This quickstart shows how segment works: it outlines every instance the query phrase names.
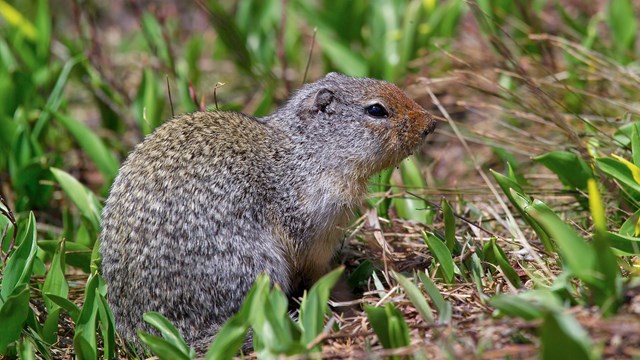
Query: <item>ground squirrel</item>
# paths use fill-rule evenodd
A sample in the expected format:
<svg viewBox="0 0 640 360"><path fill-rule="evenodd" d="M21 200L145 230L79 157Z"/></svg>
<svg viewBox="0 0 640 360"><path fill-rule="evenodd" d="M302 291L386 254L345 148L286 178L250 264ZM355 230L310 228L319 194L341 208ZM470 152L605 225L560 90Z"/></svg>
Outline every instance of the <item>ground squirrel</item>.
<svg viewBox="0 0 640 360"><path fill-rule="evenodd" d="M237 311L256 276L264 272L287 293L311 284L330 269L331 259L341 239L340 227L348 221L350 211L365 195L368 178L380 170L393 166L412 153L436 125L429 114L393 84L366 78L354 78L331 72L319 81L302 86L285 104L269 116L258 118L239 113L218 111L198 112L177 116L148 136L126 159L112 187L104 209L101 235L102 273L108 286L108 298L119 331L126 339L135 340L137 329L147 329L142 320L143 312L158 311L174 323L190 344L204 350L222 324Z"/></svg>

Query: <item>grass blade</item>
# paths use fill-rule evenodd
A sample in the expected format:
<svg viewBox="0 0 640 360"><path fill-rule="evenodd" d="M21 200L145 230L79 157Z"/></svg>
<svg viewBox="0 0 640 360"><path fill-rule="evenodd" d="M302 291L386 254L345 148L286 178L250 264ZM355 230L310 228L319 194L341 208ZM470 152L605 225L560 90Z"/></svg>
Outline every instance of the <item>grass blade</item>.
<svg viewBox="0 0 640 360"><path fill-rule="evenodd" d="M574 274L582 279L591 283L598 282L594 277L592 271L595 265L595 254L592 248L568 225L563 221L549 208L543 203L538 200L534 200L532 204L524 209L526 213L532 216L544 229L549 234L550 234L558 245L558 249L566 265Z"/></svg>
<svg viewBox="0 0 640 360"><path fill-rule="evenodd" d="M92 192L91 192L77 180L65 171L55 168L51 168L50 170L64 191L78 208L83 216L89 220L94 227L95 230L99 229L101 207Z"/></svg>
<svg viewBox="0 0 640 360"><path fill-rule="evenodd" d="M434 282L423 272L419 270L418 275L422 282L425 290L433 302L439 314L439 323L447 323L451 320L452 312L452 307L450 302L446 301L439 290L436 286Z"/></svg>
<svg viewBox="0 0 640 360"><path fill-rule="evenodd" d="M396 272L392 272L393 275L404 290L407 296L420 314L422 318L425 322L432 322L434 321L431 308L430 307L422 293L419 289L413 282L402 275Z"/></svg>
<svg viewBox="0 0 640 360"><path fill-rule="evenodd" d="M423 232L423 238L425 242L433 254L434 258L440 265L441 272L444 278L447 283L452 283L454 278L454 272L456 267L453 261L451 253L444 242L431 233Z"/></svg>
<svg viewBox="0 0 640 360"><path fill-rule="evenodd" d="M486 261L499 267L503 272L507 279L514 287L519 288L523 285L522 284L519 276L509 262L507 257L503 250L497 245L495 237L491 237L490 241L485 244L483 251L485 255L485 261Z"/></svg>
<svg viewBox="0 0 640 360"><path fill-rule="evenodd" d="M0 327L0 354L5 354L8 345L19 338L24 323L27 319L28 313L30 309L29 304L29 290L27 285L22 285L15 288L14 293L9 296L0 308L0 323L3 323Z"/></svg>
<svg viewBox="0 0 640 360"><path fill-rule="evenodd" d="M176 346L170 342L160 337L148 334L144 332L140 331L138 335L142 342L149 347L154 354L161 360L190 360L191 358L185 354Z"/></svg>
<svg viewBox="0 0 640 360"><path fill-rule="evenodd" d="M567 151L553 151L532 159L542 164L558 176L561 182L566 186L572 189L579 189L585 191L587 187L587 180L593 177L593 173L587 163L578 155Z"/></svg>
<svg viewBox="0 0 640 360"><path fill-rule="evenodd" d="M442 208L444 220L445 236L447 247L452 253L456 247L458 243L455 236L455 217L452 209L447 200L443 196L442 201Z"/></svg>
<svg viewBox="0 0 640 360"><path fill-rule="evenodd" d="M114 155L107 148L104 143L93 131L83 124L73 118L54 112L55 117L71 134L76 140L80 146L95 164L105 178L105 183L110 184L117 174L120 165Z"/></svg>
<svg viewBox="0 0 640 360"><path fill-rule="evenodd" d="M593 346L586 332L574 318L569 315L554 312L550 312L545 316L541 331L541 344L542 348L541 355L541 359L592 359L591 350Z"/></svg>
<svg viewBox="0 0 640 360"><path fill-rule="evenodd" d="M18 239L17 244L19 244L16 250L11 254L3 271L3 275L0 292L0 305L2 305L4 299L6 299L13 293L16 288L27 284L32 274L32 268L37 249L36 236L36 222L34 214L30 211L28 223L25 230Z"/></svg>
<svg viewBox="0 0 640 360"><path fill-rule="evenodd" d="M303 297L300 309L300 322L302 326L302 341L307 344L314 340L322 331L324 324L324 317L328 309L328 301L331 290L335 285L344 271L344 267L340 267L325 275L315 283L308 293Z"/></svg>
<svg viewBox="0 0 640 360"><path fill-rule="evenodd" d="M157 312L148 312L143 315L143 320L154 327L159 330L163 338L178 349L182 354L189 354L191 350L178 330L174 325L161 314Z"/></svg>

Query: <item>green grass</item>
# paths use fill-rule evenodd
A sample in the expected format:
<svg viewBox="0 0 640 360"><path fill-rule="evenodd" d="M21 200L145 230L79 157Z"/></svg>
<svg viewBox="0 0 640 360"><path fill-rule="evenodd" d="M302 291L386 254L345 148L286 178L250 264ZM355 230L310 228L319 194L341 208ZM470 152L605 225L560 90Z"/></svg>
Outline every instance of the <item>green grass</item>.
<svg viewBox="0 0 640 360"><path fill-rule="evenodd" d="M637 304L640 244L640 128L637 23L631 0L612 0L570 7L562 1L513 2L504 0L448 1L237 1L231 7L214 1L114 10L92 3L71 2L76 12L64 11L45 0L34 1L0 1L0 256L0 354L12 358L59 358L69 354L88 359L138 356L118 337L106 298L108 289L99 274L98 238L102 203L123 159L135 144L173 115L210 106L262 115L269 113L302 83L330 71L381 78L403 85L443 123L419 155L370 179L370 197L350 226L340 260L346 266L327 275L303 296L297 318L288 314L289 299L264 276L257 280L240 312L225 324L206 356L212 360L236 355L251 328L255 353L260 358L290 356L487 357L598 358L637 358L639 317L632 310ZM139 333L141 341L158 357L192 359L195 355L173 326L157 313L146 313L145 320L159 331L155 334ZM358 297L354 314L342 314L345 304L328 302L330 291L343 271Z"/></svg>

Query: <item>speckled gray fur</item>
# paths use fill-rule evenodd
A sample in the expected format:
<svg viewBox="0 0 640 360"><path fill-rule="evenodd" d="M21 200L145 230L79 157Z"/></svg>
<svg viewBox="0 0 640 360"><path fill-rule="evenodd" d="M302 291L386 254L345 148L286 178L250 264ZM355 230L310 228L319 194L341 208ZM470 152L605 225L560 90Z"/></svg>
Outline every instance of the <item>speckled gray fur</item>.
<svg viewBox="0 0 640 360"><path fill-rule="evenodd" d="M178 327L189 343L204 351L222 323L237 311L256 276L264 271L289 294L299 286L310 284L329 270L332 257L341 237L339 226L346 224L350 211L365 195L367 177L380 170L396 164L413 151L435 125L428 114L393 85L370 79L357 79L333 73L316 82L303 86L285 105L269 116L262 118L227 112L199 112L178 116L160 127L132 152L123 165L104 208L101 238L102 273L108 285L108 297L120 335L135 341L137 329L149 330L142 320L143 313L154 310L162 313ZM367 115L365 108L375 102L385 105L390 117L382 119Z"/></svg>

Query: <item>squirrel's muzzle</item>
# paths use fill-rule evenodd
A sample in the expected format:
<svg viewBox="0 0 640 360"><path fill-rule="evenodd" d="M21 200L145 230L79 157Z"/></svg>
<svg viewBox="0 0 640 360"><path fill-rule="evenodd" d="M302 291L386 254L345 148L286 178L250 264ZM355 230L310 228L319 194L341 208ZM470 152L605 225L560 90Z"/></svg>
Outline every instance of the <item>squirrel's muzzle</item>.
<svg viewBox="0 0 640 360"><path fill-rule="evenodd" d="M421 108L408 112L408 113L406 118L410 124L408 127L407 140L409 146L414 147L419 146L426 137L435 130L437 122L433 118L428 112Z"/></svg>
<svg viewBox="0 0 640 360"><path fill-rule="evenodd" d="M428 135L434 132L437 126L437 122L429 113L425 111L424 115L427 119L425 128L423 132L422 133L422 138L424 139Z"/></svg>

